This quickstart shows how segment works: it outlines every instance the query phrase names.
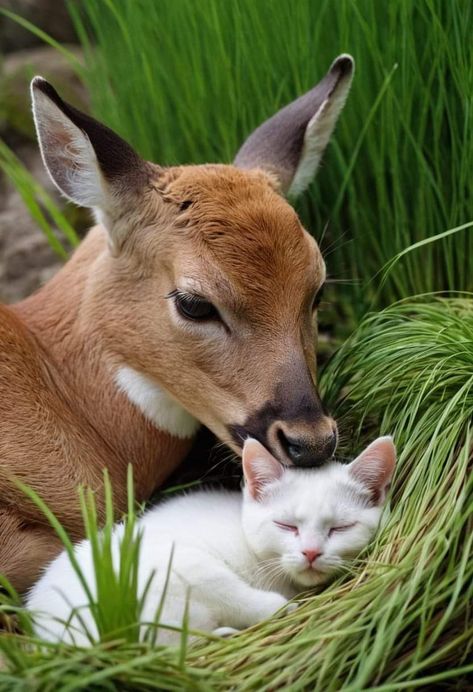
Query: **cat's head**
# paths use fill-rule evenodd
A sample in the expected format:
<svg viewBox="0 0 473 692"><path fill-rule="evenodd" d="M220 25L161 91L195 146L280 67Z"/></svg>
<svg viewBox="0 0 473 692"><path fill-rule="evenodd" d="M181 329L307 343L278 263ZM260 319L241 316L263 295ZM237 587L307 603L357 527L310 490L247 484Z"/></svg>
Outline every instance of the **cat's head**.
<svg viewBox="0 0 473 692"><path fill-rule="evenodd" d="M299 587L310 587L327 581L343 564L344 560L354 557L366 546L378 528L387 491L395 465L396 451L391 437L380 437L372 443L350 464L330 463L320 468L308 470L284 467L255 439L245 441L243 452L243 466L245 481L242 522L245 534L251 548L262 561L267 560L268 576L284 575Z"/></svg>

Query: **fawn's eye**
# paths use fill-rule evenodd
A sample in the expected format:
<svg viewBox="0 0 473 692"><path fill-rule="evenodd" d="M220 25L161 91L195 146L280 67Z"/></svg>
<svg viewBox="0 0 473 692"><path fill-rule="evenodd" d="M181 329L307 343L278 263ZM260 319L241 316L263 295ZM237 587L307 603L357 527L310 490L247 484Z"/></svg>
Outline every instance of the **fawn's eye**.
<svg viewBox="0 0 473 692"><path fill-rule="evenodd" d="M279 528L285 531L288 531L293 533L298 534L298 527L294 525L288 524L282 522L276 521L274 521L274 524Z"/></svg>
<svg viewBox="0 0 473 692"><path fill-rule="evenodd" d="M314 312L319 306L323 296L325 284L322 284L322 285L318 290L315 295L312 304L312 312Z"/></svg>
<svg viewBox="0 0 473 692"><path fill-rule="evenodd" d="M354 523L349 524L332 527L330 528L329 532L329 536L333 535L333 533L340 533L349 529L355 526L357 522L352 522Z"/></svg>
<svg viewBox="0 0 473 692"><path fill-rule="evenodd" d="M177 310L182 317L186 319L196 321L219 320L220 316L216 308L208 301L202 297L196 294L182 292L176 289L168 296L173 298Z"/></svg>

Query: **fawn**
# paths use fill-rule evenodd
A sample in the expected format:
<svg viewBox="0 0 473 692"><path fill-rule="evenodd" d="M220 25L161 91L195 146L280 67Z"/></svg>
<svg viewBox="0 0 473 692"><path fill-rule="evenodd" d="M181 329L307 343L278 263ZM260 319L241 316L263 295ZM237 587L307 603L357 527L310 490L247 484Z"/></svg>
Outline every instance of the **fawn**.
<svg viewBox="0 0 473 692"><path fill-rule="evenodd" d="M313 176L346 99L355 67L351 56L340 55L320 83L257 128L242 146L232 165L193 165L167 168L145 161L113 131L63 101L50 84L38 76L32 82L33 113L43 161L55 185L71 201L93 209L97 223L59 273L35 294L16 305L0 308L0 570L20 592L28 588L61 545L45 518L12 481L19 478L39 493L75 540L84 535L76 488L81 484L95 489L100 512L102 508L103 468L108 468L118 513L126 508L126 466L132 462L137 498L144 501L182 461L202 423L240 455L245 438L252 436L266 446L282 464L318 465L332 455L337 441L336 424L323 407L317 391L315 350L317 297L325 278L325 266L318 247L284 196L301 193Z"/></svg>

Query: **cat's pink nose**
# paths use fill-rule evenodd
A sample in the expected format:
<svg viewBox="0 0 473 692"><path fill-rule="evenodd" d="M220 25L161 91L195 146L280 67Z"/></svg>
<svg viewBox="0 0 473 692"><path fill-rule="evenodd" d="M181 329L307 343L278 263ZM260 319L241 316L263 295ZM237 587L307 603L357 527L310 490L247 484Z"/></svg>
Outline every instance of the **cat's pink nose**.
<svg viewBox="0 0 473 692"><path fill-rule="evenodd" d="M317 559L317 557L321 555L321 551L317 550L310 549L306 550L303 550L302 553L307 559L310 565Z"/></svg>

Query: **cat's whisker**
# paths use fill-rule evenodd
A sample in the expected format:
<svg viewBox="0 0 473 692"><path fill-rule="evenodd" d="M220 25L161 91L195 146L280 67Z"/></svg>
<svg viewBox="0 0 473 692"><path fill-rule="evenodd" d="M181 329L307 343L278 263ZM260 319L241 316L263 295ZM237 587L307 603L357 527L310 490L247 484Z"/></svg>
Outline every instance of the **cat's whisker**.
<svg viewBox="0 0 473 692"><path fill-rule="evenodd" d="M261 566L261 569L259 569L259 573L262 574L267 574L271 573L276 569L282 568L279 559L278 561L271 564L266 564L268 565Z"/></svg>
<svg viewBox="0 0 473 692"><path fill-rule="evenodd" d="M279 557L277 558L272 558L259 565L255 572L253 574L253 579L258 582L264 583L266 585L268 582L272 584L279 578L282 576L286 576Z"/></svg>
<svg viewBox="0 0 473 692"><path fill-rule="evenodd" d="M285 574L281 566L280 568L271 573L270 572L267 576L267 580L265 584L267 590L272 590L272 589L274 585L279 579L279 582L284 575Z"/></svg>
<svg viewBox="0 0 473 692"><path fill-rule="evenodd" d="M270 558L262 561L257 565L256 572L252 566L245 570L246 573L257 574L261 571L266 569L273 564L279 564L280 560L280 557L276 557L274 558Z"/></svg>
<svg viewBox="0 0 473 692"><path fill-rule="evenodd" d="M269 579L275 574L279 573L283 574L283 569L278 558L277 563L269 565L260 565L254 573L253 571L253 577L252 581L264 583Z"/></svg>

